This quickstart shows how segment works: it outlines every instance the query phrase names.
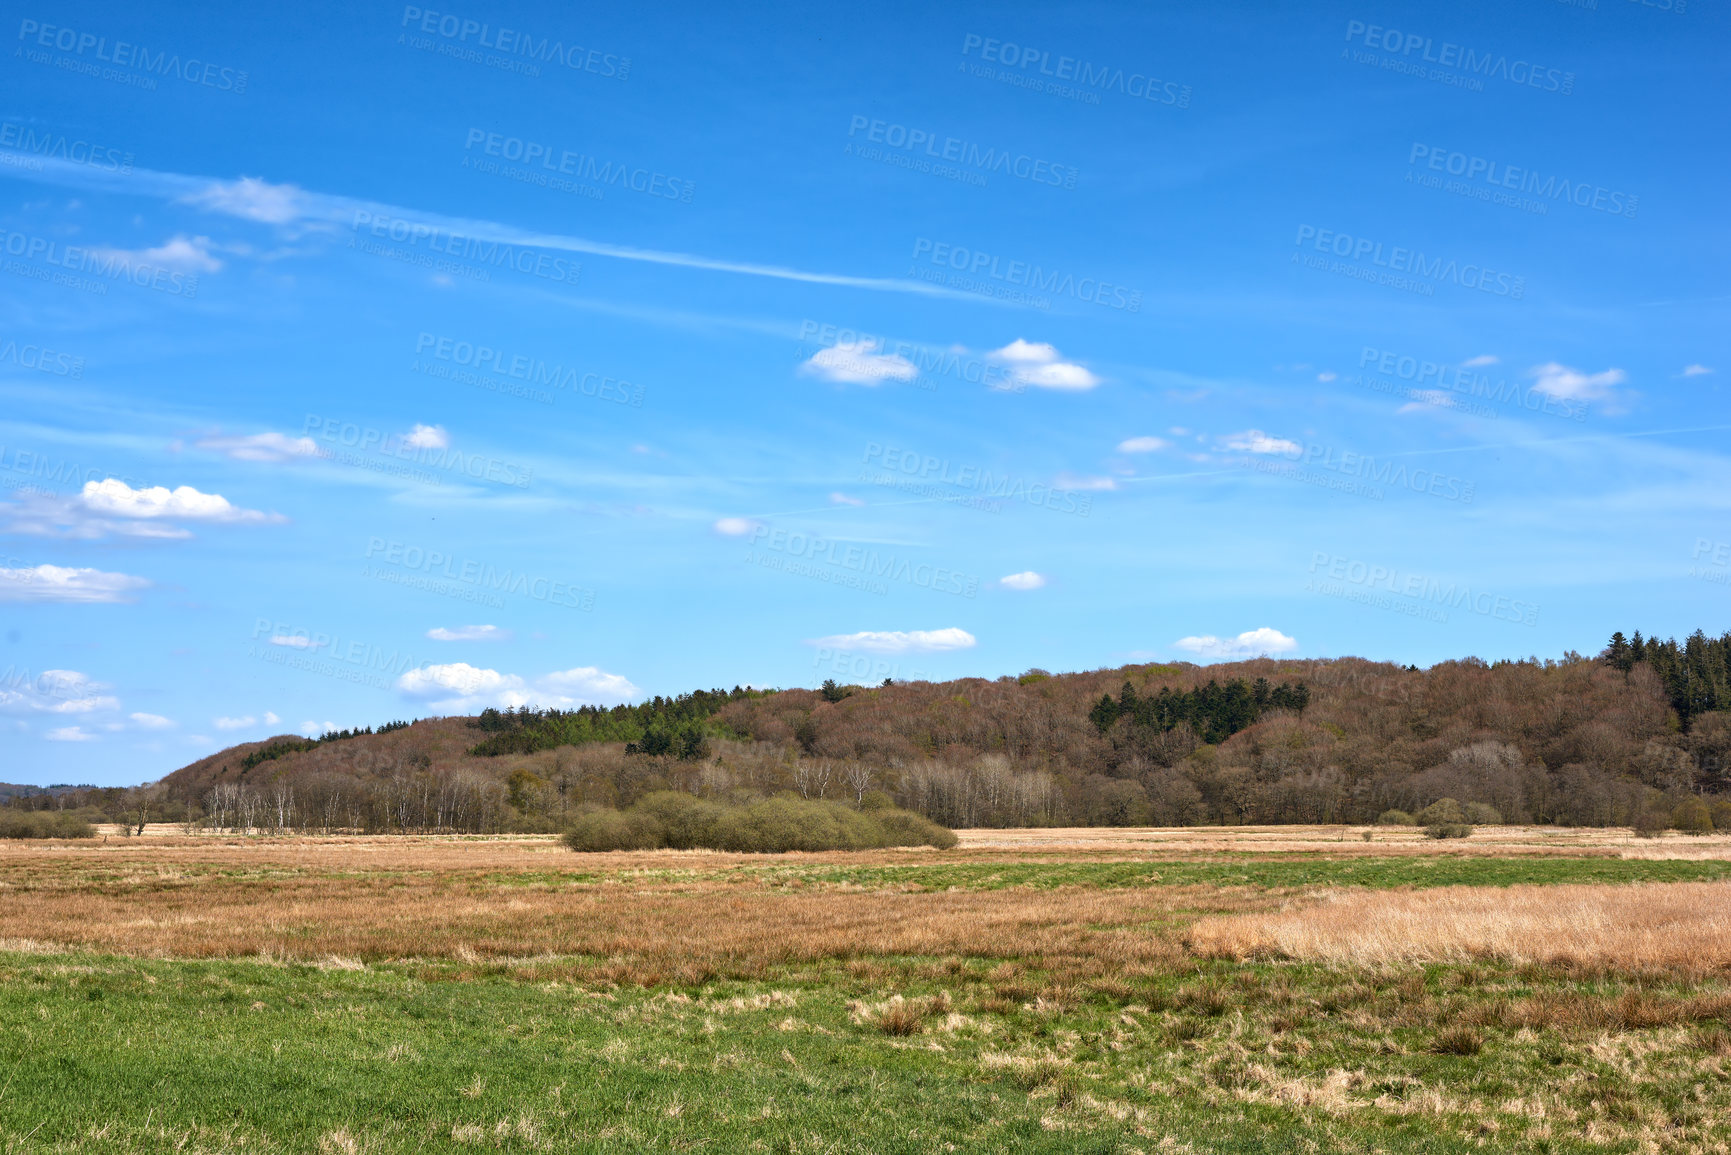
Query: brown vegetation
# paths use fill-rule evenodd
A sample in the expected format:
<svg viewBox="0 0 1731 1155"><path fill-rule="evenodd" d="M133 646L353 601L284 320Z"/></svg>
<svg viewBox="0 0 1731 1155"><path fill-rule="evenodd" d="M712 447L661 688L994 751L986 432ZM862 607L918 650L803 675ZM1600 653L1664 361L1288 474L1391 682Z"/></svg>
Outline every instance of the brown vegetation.
<svg viewBox="0 0 1731 1155"><path fill-rule="evenodd" d="M1335 891L1281 910L1206 918L1192 927L1187 940L1192 949L1211 956L1232 958L1277 957L1351 965L1458 963L1481 959L1563 966L1605 967L1625 971L1719 971L1731 969L1731 883L1702 882L1624 885L1570 885L1491 887L1448 887L1416 891Z"/></svg>
<svg viewBox="0 0 1731 1155"><path fill-rule="evenodd" d="M720 869L764 860L702 851L573 856L550 842L395 839L168 840L131 844L116 854L43 846L29 854L0 852L0 939L178 958L268 956L298 960L416 958L511 961L556 955L570 973L644 983L758 975L771 965L837 963L905 955L1026 959L1076 978L1142 972L1181 957L1175 943L1146 933L1147 923L1199 902L1204 888L1019 890L913 893L842 886L783 888L760 876L726 877ZM824 861L906 862L913 851L827 856ZM1263 899L1225 897L1208 903L1211 909L1238 909Z"/></svg>

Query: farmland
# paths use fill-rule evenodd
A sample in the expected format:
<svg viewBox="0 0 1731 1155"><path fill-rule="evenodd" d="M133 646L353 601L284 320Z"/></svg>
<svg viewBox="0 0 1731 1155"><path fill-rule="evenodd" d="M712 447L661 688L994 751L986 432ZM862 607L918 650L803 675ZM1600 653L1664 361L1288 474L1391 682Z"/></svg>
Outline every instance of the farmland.
<svg viewBox="0 0 1731 1155"><path fill-rule="evenodd" d="M1731 837L1630 838L1627 831L1497 827L1445 845L1408 830L1325 827L964 831L959 847L772 856L670 851L577 855L546 838L186 836L164 825L139 837L0 845L0 1130L8 1151L937 1151L1636 1150L1719 1151L1731 1140L1731 935L1725 934Z"/></svg>

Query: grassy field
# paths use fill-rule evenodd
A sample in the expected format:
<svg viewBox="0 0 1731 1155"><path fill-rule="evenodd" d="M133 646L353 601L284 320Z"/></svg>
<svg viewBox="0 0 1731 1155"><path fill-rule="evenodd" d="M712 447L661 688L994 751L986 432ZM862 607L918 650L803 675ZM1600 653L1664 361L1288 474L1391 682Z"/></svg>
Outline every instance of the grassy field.
<svg viewBox="0 0 1731 1155"><path fill-rule="evenodd" d="M1731 1151L1731 927L1726 917L1731 838L1631 842L1623 835L1501 830L1446 845L1331 831L974 832L956 849L765 857L696 852L577 856L544 839L256 839L172 836L0 846L0 1140L6 1151L393 1152L461 1150L787 1152L1066 1151Z"/></svg>

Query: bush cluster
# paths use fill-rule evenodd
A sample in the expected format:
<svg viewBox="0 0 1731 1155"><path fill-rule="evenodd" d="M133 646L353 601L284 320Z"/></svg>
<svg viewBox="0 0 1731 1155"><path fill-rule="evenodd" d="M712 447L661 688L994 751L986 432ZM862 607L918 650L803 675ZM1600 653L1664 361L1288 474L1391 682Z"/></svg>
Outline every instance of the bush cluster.
<svg viewBox="0 0 1731 1155"><path fill-rule="evenodd" d="M0 838L22 839L35 838L86 838L95 836L94 828L85 816L76 812L46 811L33 812L5 809L0 811Z"/></svg>
<svg viewBox="0 0 1731 1155"><path fill-rule="evenodd" d="M706 848L731 851L772 853L926 845L947 849L958 842L953 832L916 814L891 807L856 809L840 803L784 796L738 804L700 799L680 792L652 792L627 810L600 809L581 816L564 837L565 845L578 851Z"/></svg>

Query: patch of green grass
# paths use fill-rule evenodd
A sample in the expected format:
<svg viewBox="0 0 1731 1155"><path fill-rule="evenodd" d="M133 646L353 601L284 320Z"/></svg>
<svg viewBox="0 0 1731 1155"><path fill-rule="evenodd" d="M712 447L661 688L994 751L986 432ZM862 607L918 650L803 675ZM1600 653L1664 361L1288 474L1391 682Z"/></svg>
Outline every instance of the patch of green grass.
<svg viewBox="0 0 1731 1155"><path fill-rule="evenodd" d="M1657 1138L1679 1149L1731 1140L1731 1085L1717 1070L1715 1030L1506 1029L1482 1025L1497 1005L1562 990L1611 1001L1625 986L1483 965L1375 975L1288 964L1193 963L1169 973L1060 989L1038 974L985 961L883 960L874 968L809 968L780 980L647 990L550 982L558 963L515 968L516 978L452 964L404 962L355 971L244 961L140 961L103 955L0 955L0 1138L7 1152L303 1152L517 1151L1040 1152L1383 1150L1407 1152L1635 1150ZM1685 999L1701 986L1647 982L1645 997ZM1592 1122L1597 1144L1576 1138Z"/></svg>

